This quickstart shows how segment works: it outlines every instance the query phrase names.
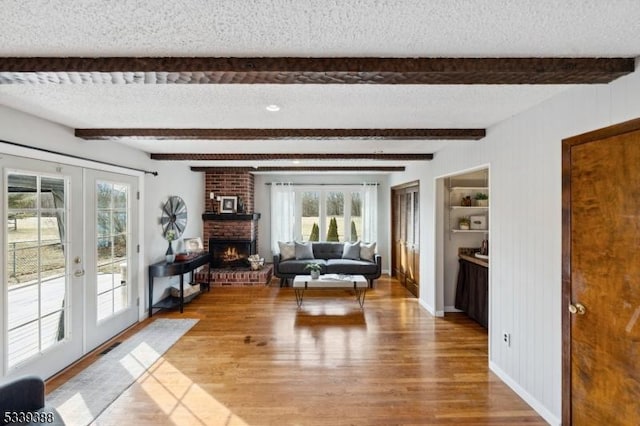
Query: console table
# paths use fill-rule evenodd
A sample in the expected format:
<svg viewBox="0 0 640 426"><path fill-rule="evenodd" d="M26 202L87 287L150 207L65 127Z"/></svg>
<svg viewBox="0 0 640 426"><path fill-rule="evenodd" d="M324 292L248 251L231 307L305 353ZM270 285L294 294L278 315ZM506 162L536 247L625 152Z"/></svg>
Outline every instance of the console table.
<svg viewBox="0 0 640 426"><path fill-rule="evenodd" d="M184 299L184 274L190 273L190 282L193 283L194 270L201 266L209 264L211 260L211 254L207 252L184 261L167 262L163 261L150 265L148 269L149 279L149 312L148 316L152 317L153 308L174 308L179 306L180 312L183 313ZM153 304L153 285L155 277L166 277L180 275L180 297L176 300L170 296L154 305ZM210 283L210 274L208 274L207 289L209 289Z"/></svg>

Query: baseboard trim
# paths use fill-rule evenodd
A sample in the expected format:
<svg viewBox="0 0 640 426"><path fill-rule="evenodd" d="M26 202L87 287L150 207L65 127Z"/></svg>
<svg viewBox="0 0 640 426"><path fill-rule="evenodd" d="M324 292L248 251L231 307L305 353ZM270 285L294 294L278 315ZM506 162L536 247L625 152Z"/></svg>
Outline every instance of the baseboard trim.
<svg viewBox="0 0 640 426"><path fill-rule="evenodd" d="M419 305L429 313L434 316L436 316L434 311L431 306L430 306L425 302L422 299L418 298L418 301Z"/></svg>
<svg viewBox="0 0 640 426"><path fill-rule="evenodd" d="M417 299L420 306L432 315L436 317L441 317L445 316L443 311L438 311L434 309L429 305L421 299Z"/></svg>
<svg viewBox="0 0 640 426"><path fill-rule="evenodd" d="M554 415L541 403L524 389L499 367L494 362L490 361L489 366L490 370L494 373L529 405L552 426L561 426L562 424L561 420Z"/></svg>
<svg viewBox="0 0 640 426"><path fill-rule="evenodd" d="M457 309L453 306L445 306L444 308L444 312L454 312L458 313L461 312L465 312L462 310Z"/></svg>

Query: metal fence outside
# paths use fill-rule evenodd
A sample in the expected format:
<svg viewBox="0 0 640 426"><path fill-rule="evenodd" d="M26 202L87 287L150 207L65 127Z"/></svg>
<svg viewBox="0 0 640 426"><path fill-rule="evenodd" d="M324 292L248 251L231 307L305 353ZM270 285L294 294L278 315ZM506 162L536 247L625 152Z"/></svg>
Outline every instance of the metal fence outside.
<svg viewBox="0 0 640 426"><path fill-rule="evenodd" d="M65 270L65 259L62 243L58 240L49 240L41 241L34 240L30 241L9 242L8 246L7 269L9 273L9 277L13 283L18 283L37 278L38 271L45 272L49 275L57 273L63 274Z"/></svg>

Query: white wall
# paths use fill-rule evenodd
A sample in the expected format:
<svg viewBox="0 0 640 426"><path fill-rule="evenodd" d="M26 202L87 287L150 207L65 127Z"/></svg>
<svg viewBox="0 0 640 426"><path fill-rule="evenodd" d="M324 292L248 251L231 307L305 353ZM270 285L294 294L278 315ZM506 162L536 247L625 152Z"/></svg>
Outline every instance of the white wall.
<svg viewBox="0 0 640 426"><path fill-rule="evenodd" d="M598 85L573 88L489 129L486 139L469 144L457 144L440 152L424 169L413 168L403 175L394 175L391 184L421 178L421 199L434 204L434 177L448 175L487 164L491 166L491 205L490 330L490 367L552 424L560 424L561 413L561 139L640 116L640 71L607 85ZM433 228L422 227L424 258L421 254L421 288L428 287L421 294L421 303L429 309L440 309L433 271L436 247ZM434 218L433 209L421 209L421 222L431 224ZM511 348L505 347L499 336L503 330L512 334Z"/></svg>
<svg viewBox="0 0 640 426"><path fill-rule="evenodd" d="M295 174L287 175L265 174L257 174L255 178L255 211L262 214L258 224L258 252L268 262L272 262L270 224L271 220L270 207L270 187L265 184L271 182L289 182L303 184L360 184L364 182L378 182L380 185L378 189L378 234L377 251L382 257L382 268L384 272L388 272L390 263L390 247L389 243L390 235L390 192L388 184L388 175L384 174L375 175L371 174L364 175L360 174L328 175L301 175Z"/></svg>
<svg viewBox="0 0 640 426"><path fill-rule="evenodd" d="M174 253L184 251L183 238L203 237L203 226L202 215L205 209L204 204L205 194L203 173L192 172L189 167L180 162L168 162L152 161L151 167L158 172L158 176L145 175L145 190L143 196L145 207L144 260L145 266L165 259L165 254L169 243L163 238L159 221L162 212L161 208L170 196L178 196L183 199L187 207L187 226L181 238L173 243ZM173 283L179 283L179 277L154 279L154 303L166 296L167 287ZM148 304L148 278L146 278L145 293L145 303Z"/></svg>

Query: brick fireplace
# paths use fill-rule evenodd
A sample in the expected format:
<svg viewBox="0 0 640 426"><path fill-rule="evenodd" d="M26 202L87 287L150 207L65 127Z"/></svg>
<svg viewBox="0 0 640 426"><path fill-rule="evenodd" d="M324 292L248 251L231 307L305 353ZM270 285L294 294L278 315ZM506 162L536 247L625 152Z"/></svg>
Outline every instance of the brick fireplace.
<svg viewBox="0 0 640 426"><path fill-rule="evenodd" d="M258 271L251 271L247 258L250 254L255 254L258 241L258 222L260 214L254 212L254 175L248 172L205 172L205 201L206 211L202 216L205 249L211 253L213 259L212 286L245 286L268 285L272 275L272 265L267 265ZM220 207L217 199L212 202L209 195L213 192L215 198L222 196L231 196L238 197L238 205L244 207L235 213L220 213Z"/></svg>
<svg viewBox="0 0 640 426"><path fill-rule="evenodd" d="M214 268L229 269L249 266L248 257L256 252L256 240L231 240L214 238L210 238L209 243L209 250L212 256L212 265Z"/></svg>

